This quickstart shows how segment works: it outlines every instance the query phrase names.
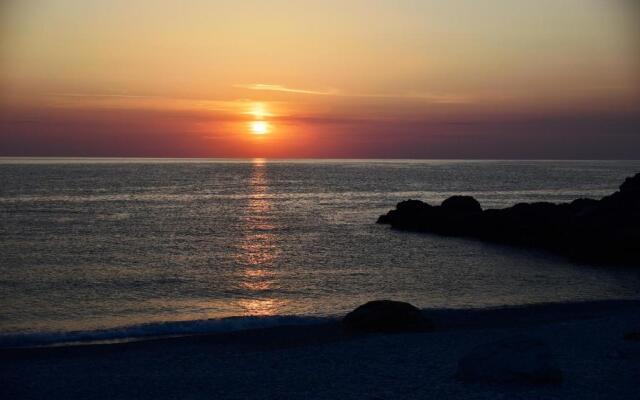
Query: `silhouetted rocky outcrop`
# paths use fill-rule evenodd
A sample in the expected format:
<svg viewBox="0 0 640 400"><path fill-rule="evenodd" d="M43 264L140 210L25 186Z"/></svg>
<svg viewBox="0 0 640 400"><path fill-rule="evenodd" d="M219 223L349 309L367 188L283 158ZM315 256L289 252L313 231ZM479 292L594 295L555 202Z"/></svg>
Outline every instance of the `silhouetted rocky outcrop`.
<svg viewBox="0 0 640 400"><path fill-rule="evenodd" d="M394 228L428 232L446 235L475 237L484 240L509 244L543 248L575 258L590 261L619 262L640 262L640 173L625 180L618 191L599 200L589 199L578 199L568 203L555 204L546 202L520 203L508 208L483 210L477 200L469 196L454 196L447 199L439 206L433 206L418 200L409 200L399 203L396 208L378 219L378 223L389 224Z"/></svg>
<svg viewBox="0 0 640 400"><path fill-rule="evenodd" d="M425 318L420 310L414 306L408 303L388 300L372 301L360 306L345 316L342 322L345 328L352 332L364 333L381 332L387 333L410 332L428 331L433 329L433 325L429 320Z"/></svg>

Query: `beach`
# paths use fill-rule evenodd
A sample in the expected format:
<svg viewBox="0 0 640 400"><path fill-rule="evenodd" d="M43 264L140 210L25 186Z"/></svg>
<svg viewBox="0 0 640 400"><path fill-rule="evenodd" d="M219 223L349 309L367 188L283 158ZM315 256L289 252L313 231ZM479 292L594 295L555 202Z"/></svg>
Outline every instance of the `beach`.
<svg viewBox="0 0 640 400"><path fill-rule="evenodd" d="M640 342L624 340L624 334L640 330L640 301L600 301L596 302L562 303L484 309L430 310L423 311L437 326L436 331L426 333L357 335L345 333L337 320L308 326L280 327L196 336L165 338L123 343L70 345L42 348L1 350L2 397L9 399L63 398L70 399L173 399L234 399L253 398L276 399L300 398L321 399L410 399L414 398L485 399L505 398L514 399L637 399L637 383L640 378ZM513 337L528 337L543 341L548 346L565 378L559 385L464 383L455 377L459 359L478 346Z"/></svg>
<svg viewBox="0 0 640 400"><path fill-rule="evenodd" d="M640 168L639 162L507 161L254 160L144 161L46 160L45 165L26 161L5 165L0 174L5 190L0 197L0 305L0 399L373 399L440 398L455 399L637 399L636 384L640 377L640 344L624 339L626 333L640 331L640 276L635 269L613 263L589 264L570 260L541 250L393 229L375 223L376 218L402 199L417 198L436 204L459 193L472 195L488 207L506 207L518 202L565 202L584 197L597 199L613 192L624 178ZM355 334L339 322L347 313L374 299L409 302L436 327L431 333ZM516 350L497 347L498 378L506 372L508 380L469 382L458 366L478 350L508 341ZM559 370L561 383L513 383L510 378L556 376ZM538 373L536 350L550 355L553 368Z"/></svg>
<svg viewBox="0 0 640 400"><path fill-rule="evenodd" d="M298 1L0 0L0 400L235 399L387 400L402 399L640 400L640 25L640 0L489 1L463 0Z"/></svg>

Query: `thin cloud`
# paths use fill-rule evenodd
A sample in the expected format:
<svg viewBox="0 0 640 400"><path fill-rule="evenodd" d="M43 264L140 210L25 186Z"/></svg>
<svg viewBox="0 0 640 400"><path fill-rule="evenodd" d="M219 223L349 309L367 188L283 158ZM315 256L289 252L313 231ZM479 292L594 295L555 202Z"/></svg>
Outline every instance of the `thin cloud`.
<svg viewBox="0 0 640 400"><path fill-rule="evenodd" d="M92 98L136 98L134 99L143 98L160 98L161 96L140 95L120 94L112 94L90 93L49 93L46 95L57 97L69 97Z"/></svg>
<svg viewBox="0 0 640 400"><path fill-rule="evenodd" d="M426 93L348 93L333 89L329 90L313 90L287 87L282 85L274 84L240 84L234 85L234 87L258 91L271 91L298 94L328 96L360 98L375 98L398 99L409 99L425 101L437 104L466 104L474 102L471 97L463 95L440 94Z"/></svg>
<svg viewBox="0 0 640 400"><path fill-rule="evenodd" d="M158 95L103 93L77 93L68 92L64 93L45 93L45 98L48 106L67 108L94 108L123 109L148 109L171 110L197 110L209 112L238 113L249 101L227 100L215 100L211 99L174 97Z"/></svg>
<svg viewBox="0 0 640 400"><path fill-rule="evenodd" d="M337 91L332 90L322 91L291 88L285 86L272 84L238 84L233 86L235 87L242 88L251 90L264 91L271 91L291 93L305 94L314 95L340 95Z"/></svg>

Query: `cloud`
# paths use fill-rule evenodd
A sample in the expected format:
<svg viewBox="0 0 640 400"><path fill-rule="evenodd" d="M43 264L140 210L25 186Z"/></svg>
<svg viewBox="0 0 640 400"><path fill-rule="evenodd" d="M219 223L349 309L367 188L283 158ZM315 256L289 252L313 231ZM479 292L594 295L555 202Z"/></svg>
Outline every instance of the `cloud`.
<svg viewBox="0 0 640 400"><path fill-rule="evenodd" d="M273 84L240 84L234 85L234 87L247 89L261 91L271 91L291 93L305 94L314 95L339 95L338 91L332 90L322 91L291 88L285 86Z"/></svg>
<svg viewBox="0 0 640 400"><path fill-rule="evenodd" d="M43 99L43 106L50 108L89 109L100 109L161 110L169 112L178 111L199 112L223 114L239 114L252 102L239 100L225 100L201 98L175 97L158 95L105 93L97 93L67 92L65 93L45 93Z"/></svg>
<svg viewBox="0 0 640 400"><path fill-rule="evenodd" d="M160 96L141 95L119 94L90 93L49 93L45 95L56 97L69 97L92 98L159 98Z"/></svg>
<svg viewBox="0 0 640 400"><path fill-rule="evenodd" d="M404 99L424 101L437 104L465 104L472 103L473 99L469 96L463 95L428 93L349 93L334 89L322 90L316 90L293 88L277 84L269 84L255 83L253 84L236 84L234 87L258 91L271 91L298 94L328 96L360 98Z"/></svg>
<svg viewBox="0 0 640 400"><path fill-rule="evenodd" d="M389 96L395 98L400 98L422 100L433 103L440 104L468 104L476 102L471 96L465 95L442 94L424 93L417 93L415 94L402 94L394 96Z"/></svg>

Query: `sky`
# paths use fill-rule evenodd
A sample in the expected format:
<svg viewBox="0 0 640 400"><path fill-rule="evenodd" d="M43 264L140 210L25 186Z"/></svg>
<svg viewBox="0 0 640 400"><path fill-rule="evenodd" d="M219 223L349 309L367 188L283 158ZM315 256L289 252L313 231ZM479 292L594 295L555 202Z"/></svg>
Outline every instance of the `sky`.
<svg viewBox="0 0 640 400"><path fill-rule="evenodd" d="M325 0L321 1L251 0L202 0L186 1L144 0L3 0L0 4L0 156L209 157L344 158L640 159L640 4L633 0Z"/></svg>

